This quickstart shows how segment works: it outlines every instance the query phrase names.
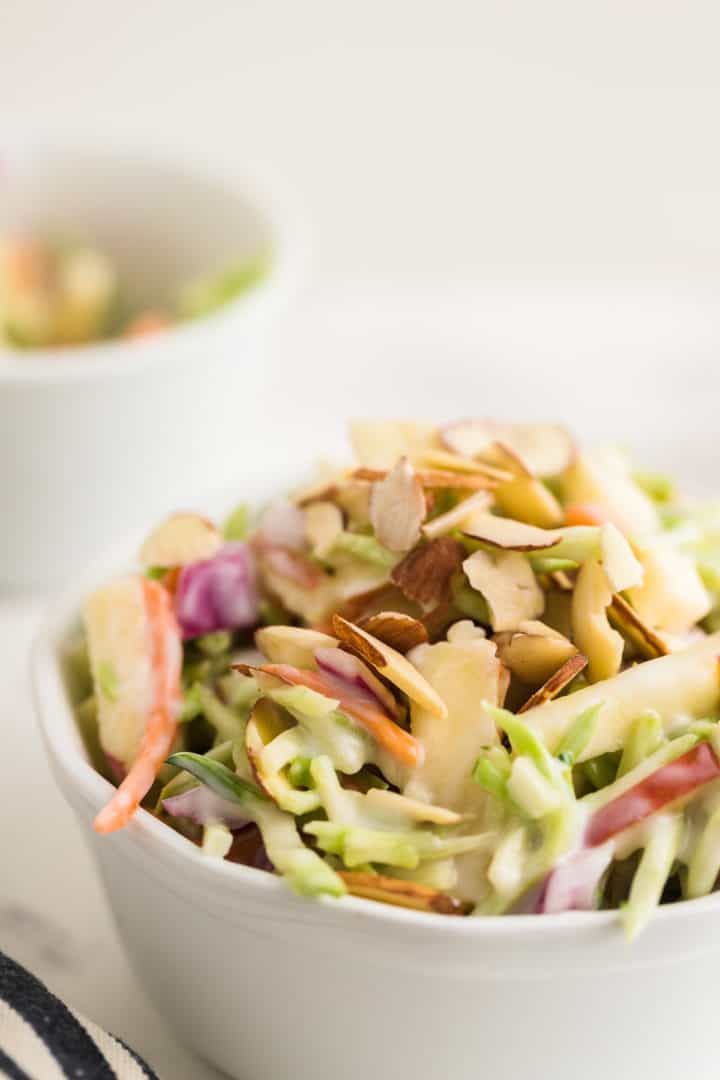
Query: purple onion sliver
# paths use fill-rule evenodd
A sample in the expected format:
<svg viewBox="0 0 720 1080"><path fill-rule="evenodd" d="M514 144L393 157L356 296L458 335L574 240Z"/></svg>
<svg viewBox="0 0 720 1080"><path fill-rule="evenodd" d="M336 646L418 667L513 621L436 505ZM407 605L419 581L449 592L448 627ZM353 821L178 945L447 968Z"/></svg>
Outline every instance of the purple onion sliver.
<svg viewBox="0 0 720 1080"><path fill-rule="evenodd" d="M583 848L568 856L553 869L546 879L535 910L539 913L549 914L575 910L580 911L594 910L596 905L596 896L599 883L613 856L613 843L607 843L601 846L593 848Z"/></svg>
<svg viewBox="0 0 720 1080"><path fill-rule="evenodd" d="M199 561L183 568L180 574L175 600L176 613L185 639L217 631L249 628L257 623L259 602L253 556L248 546L241 543L229 543L212 559Z"/></svg>
<svg viewBox="0 0 720 1080"><path fill-rule="evenodd" d="M219 823L224 824L233 829L241 828L248 824L249 820L240 807L233 803L220 797L206 787L201 785L179 794L163 800L163 809L173 817L186 818L200 825Z"/></svg>

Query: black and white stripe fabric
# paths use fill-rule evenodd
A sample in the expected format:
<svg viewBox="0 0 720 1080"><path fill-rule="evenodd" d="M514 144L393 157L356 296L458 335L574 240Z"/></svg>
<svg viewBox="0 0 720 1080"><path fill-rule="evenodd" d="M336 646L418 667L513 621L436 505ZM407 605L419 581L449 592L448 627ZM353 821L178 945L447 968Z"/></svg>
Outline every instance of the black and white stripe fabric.
<svg viewBox="0 0 720 1080"><path fill-rule="evenodd" d="M0 952L0 1077L10 1080L144 1080L157 1080L157 1076L144 1062L119 1040L69 1008L32 975L5 955Z"/></svg>

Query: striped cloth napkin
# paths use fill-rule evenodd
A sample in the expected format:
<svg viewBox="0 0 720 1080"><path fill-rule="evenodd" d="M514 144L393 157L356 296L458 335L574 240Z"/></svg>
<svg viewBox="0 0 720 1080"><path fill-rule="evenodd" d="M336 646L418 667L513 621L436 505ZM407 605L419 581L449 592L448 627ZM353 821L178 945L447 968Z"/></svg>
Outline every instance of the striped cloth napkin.
<svg viewBox="0 0 720 1080"><path fill-rule="evenodd" d="M4 954L0 953L0 1076L9 1080L146 1080L158 1080L155 1072L121 1041L73 1011L48 990L40 981Z"/></svg>

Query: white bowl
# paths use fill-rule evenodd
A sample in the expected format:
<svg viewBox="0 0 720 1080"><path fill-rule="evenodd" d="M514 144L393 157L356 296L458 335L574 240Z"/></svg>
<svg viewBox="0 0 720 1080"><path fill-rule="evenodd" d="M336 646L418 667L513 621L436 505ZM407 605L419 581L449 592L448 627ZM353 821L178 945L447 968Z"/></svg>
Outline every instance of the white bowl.
<svg viewBox="0 0 720 1080"><path fill-rule="evenodd" d="M22 227L50 236L67 236L95 243L115 260L132 302L161 306L189 279L271 250L270 273L256 287L212 315L142 341L114 341L62 349L0 351L0 586L29 586L59 582L130 525L148 520L190 491L229 485L257 442L264 381L261 346L264 335L298 286L304 254L297 222L266 183L251 183L190 160L176 160L148 150L53 146L3 149L0 176L0 231Z"/></svg>
<svg viewBox="0 0 720 1080"><path fill-rule="evenodd" d="M281 880L261 871L206 858L193 844L143 810L124 832L103 838L92 832L93 818L112 793L110 785L90 766L77 730L63 667L64 646L77 629L82 598L93 585L126 568L139 536L97 565L56 604L35 646L32 669L37 710L52 769L90 844L135 970L180 1040L232 1076L254 1080L341 1077L345 1080L477 1080L478 1076L523 1080L602 1080L637 1077L672 1080L683 1074L697 1080L717 1076L717 984L720 896L662 907L636 944L626 945L615 912L466 919L416 913L354 898L321 902L295 898ZM282 486L256 474L241 481L246 496L259 499Z"/></svg>

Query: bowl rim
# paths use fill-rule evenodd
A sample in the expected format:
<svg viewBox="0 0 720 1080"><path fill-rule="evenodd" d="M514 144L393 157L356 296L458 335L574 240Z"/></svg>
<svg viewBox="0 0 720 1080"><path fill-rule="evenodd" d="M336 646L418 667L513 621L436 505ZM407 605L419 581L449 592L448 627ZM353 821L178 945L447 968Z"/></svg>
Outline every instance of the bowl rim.
<svg viewBox="0 0 720 1080"><path fill-rule="evenodd" d="M205 857L196 845L141 807L122 833L128 844L145 849L158 864L182 868L185 881L191 874L201 888L236 894L239 888L265 905L272 899L296 915L320 921L331 912L348 930L360 923L380 931L405 931L414 935L432 935L434 940L443 939L449 944L461 940L522 940L529 945L539 940L546 945L572 939L586 944L600 932L619 926L616 910L563 912L552 916L532 914L454 917L393 906L349 895L338 899L309 900L294 895L280 877L252 867ZM30 676L38 724L50 763L58 766L81 800L97 813L108 800L114 787L94 769L84 750L63 677L62 650L79 621L83 598L92 587L131 569L127 553L137 550L146 530L139 528L96 560L52 602L35 637L30 656ZM719 891L704 897L661 905L654 913L652 923L657 933L663 933L666 927L693 915L711 914L720 908ZM226 494L216 494L207 500L212 506L232 504ZM192 505L203 505L203 501L192 500Z"/></svg>
<svg viewBox="0 0 720 1080"><path fill-rule="evenodd" d="M310 242L304 216L287 184L261 164L239 170L217 160L207 161L185 151L141 141L74 139L64 141L46 138L10 140L8 153L24 155L58 153L96 156L100 160L121 156L148 166L159 166L210 181L245 199L250 215L264 221L273 237L271 257L267 271L252 289L205 316L174 326L160 334L138 339L110 339L70 346L16 350L0 348L0 383L31 384L73 379L87 380L126 375L153 364L172 361L175 350L203 343L203 339L240 324L253 324L294 295L307 272L310 256Z"/></svg>

